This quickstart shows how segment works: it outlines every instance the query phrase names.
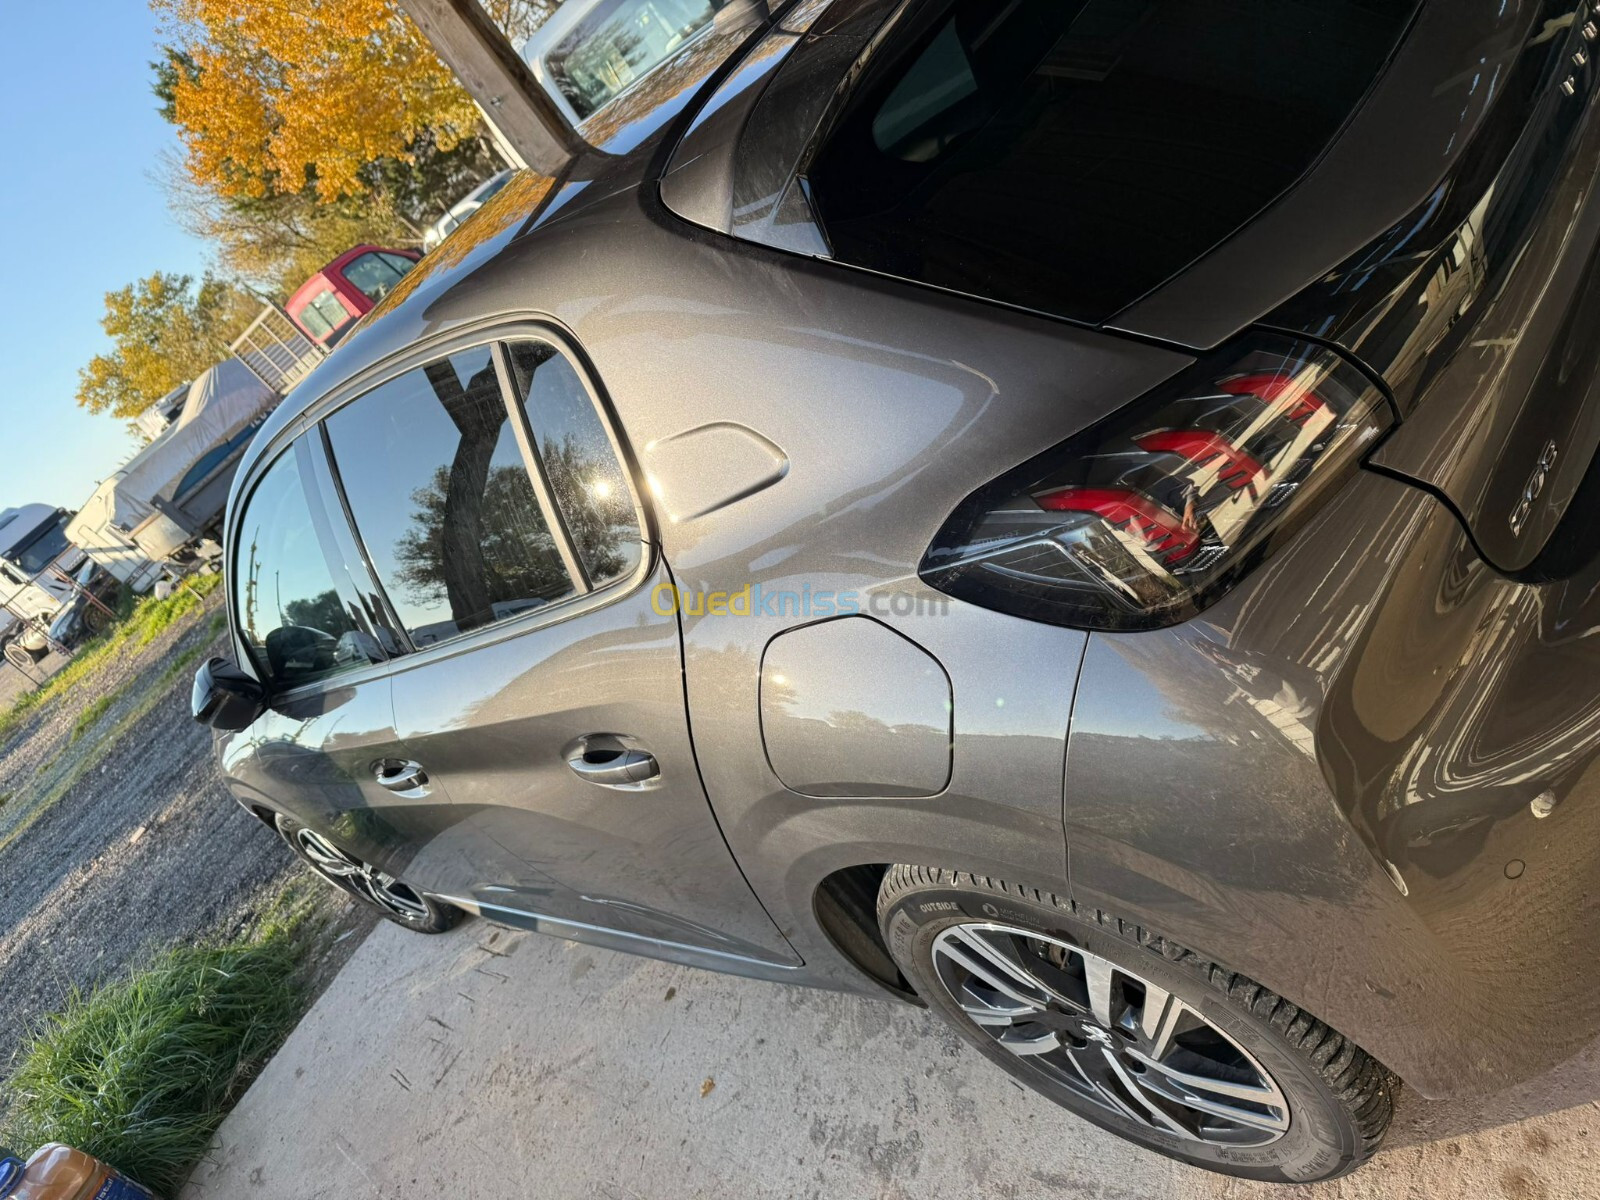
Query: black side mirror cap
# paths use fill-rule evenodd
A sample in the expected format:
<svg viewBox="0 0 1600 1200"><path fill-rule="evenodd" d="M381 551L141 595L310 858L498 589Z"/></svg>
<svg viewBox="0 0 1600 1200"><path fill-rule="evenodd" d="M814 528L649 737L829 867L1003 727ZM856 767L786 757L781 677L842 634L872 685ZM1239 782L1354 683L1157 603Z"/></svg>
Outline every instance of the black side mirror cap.
<svg viewBox="0 0 1600 1200"><path fill-rule="evenodd" d="M196 671L193 686L191 708L194 719L217 730L231 732L244 730L266 710L266 691L260 683L227 658L213 657Z"/></svg>

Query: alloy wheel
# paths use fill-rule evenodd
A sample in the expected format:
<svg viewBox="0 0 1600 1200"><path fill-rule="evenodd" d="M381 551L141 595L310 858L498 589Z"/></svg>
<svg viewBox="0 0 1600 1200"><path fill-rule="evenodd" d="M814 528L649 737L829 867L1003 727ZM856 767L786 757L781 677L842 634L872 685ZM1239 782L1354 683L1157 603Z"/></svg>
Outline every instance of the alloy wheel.
<svg viewBox="0 0 1600 1200"><path fill-rule="evenodd" d="M1095 1104L1156 1133L1216 1145L1258 1148L1280 1139L1291 1125L1288 1101L1271 1074L1235 1040L1178 997L1121 966L1071 943L1030 930L996 923L961 923L939 932L932 947L935 972L952 999L983 1033L1036 1070Z"/></svg>
<svg viewBox="0 0 1600 1200"><path fill-rule="evenodd" d="M430 914L427 906L415 891L397 878L351 855L309 828L302 827L293 833L296 843L310 863L328 879L357 896L409 922L427 921Z"/></svg>

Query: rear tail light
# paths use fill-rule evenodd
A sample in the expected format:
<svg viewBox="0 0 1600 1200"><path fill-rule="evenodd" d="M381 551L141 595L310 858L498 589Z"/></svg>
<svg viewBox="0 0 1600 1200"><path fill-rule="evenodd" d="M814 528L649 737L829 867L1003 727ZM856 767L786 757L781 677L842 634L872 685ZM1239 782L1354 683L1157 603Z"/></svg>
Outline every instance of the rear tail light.
<svg viewBox="0 0 1600 1200"><path fill-rule="evenodd" d="M945 522L919 569L928 584L969 602L1036 620L1096 630L1152 629L1183 621L1219 598L1354 469L1362 454L1391 423L1390 406L1364 375L1325 347L1262 335L1210 357L1110 419L1032 459L973 495Z"/></svg>

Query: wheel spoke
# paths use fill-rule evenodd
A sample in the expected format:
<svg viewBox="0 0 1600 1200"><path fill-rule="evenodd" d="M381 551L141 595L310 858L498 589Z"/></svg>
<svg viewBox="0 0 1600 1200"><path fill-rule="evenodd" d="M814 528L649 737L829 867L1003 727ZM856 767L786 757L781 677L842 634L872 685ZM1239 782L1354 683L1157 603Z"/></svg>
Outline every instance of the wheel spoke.
<svg viewBox="0 0 1600 1200"><path fill-rule="evenodd" d="M1276 1106L1285 1104L1282 1097L1278 1097L1275 1105L1264 1111L1223 1103L1183 1088L1165 1089L1161 1087L1162 1080L1148 1075L1136 1077L1145 1090L1190 1109L1240 1125L1280 1134L1289 1128L1289 1120L1286 1108Z"/></svg>
<svg viewBox="0 0 1600 1200"><path fill-rule="evenodd" d="M1113 1026L1119 1014L1113 1013L1113 1000L1115 968L1108 962L1095 956L1084 954L1082 958L1088 990L1090 1008L1097 1022L1108 1029Z"/></svg>
<svg viewBox="0 0 1600 1200"><path fill-rule="evenodd" d="M949 939L941 948L944 954L992 989L1031 1009L1041 1008L1047 1003L1048 993L1019 963L1015 963L989 946L984 939L962 928L958 938Z"/></svg>
<svg viewBox="0 0 1600 1200"><path fill-rule="evenodd" d="M1197 1135L1174 1119L1169 1113L1140 1087L1132 1073L1127 1070L1111 1050L1102 1050L1103 1056L1112 1072L1122 1084L1125 1091L1145 1109L1149 1112L1158 1126L1168 1132L1190 1140L1197 1140Z"/></svg>
<svg viewBox="0 0 1600 1200"><path fill-rule="evenodd" d="M1130 1054L1147 1067L1160 1072L1164 1077L1189 1090L1230 1097L1260 1104L1272 1104L1275 1098L1282 1099L1275 1088L1259 1085L1245 1084L1184 1072L1168 1064L1147 1057L1137 1051L1129 1050Z"/></svg>
<svg viewBox="0 0 1600 1200"><path fill-rule="evenodd" d="M300 845L319 868L327 875L344 878L360 873L365 866L322 838L308 830L302 830L299 836Z"/></svg>
<svg viewBox="0 0 1600 1200"><path fill-rule="evenodd" d="M1144 1051L1150 1058L1158 1060L1164 1058L1170 1048L1178 1023L1187 1011L1187 1006L1164 990L1147 982L1145 986L1145 997L1140 1014L1140 1032L1144 1040Z"/></svg>
<svg viewBox="0 0 1600 1200"><path fill-rule="evenodd" d="M1014 1028L998 1036L998 1043L1014 1054L1024 1057L1045 1054L1063 1048L1059 1035L1055 1031L1043 1030L1030 1036L1021 1029Z"/></svg>
<svg viewBox="0 0 1600 1200"><path fill-rule="evenodd" d="M301 828L295 836L297 844L314 867L332 882L342 887L359 899L373 904L408 920L417 920L427 917L427 905L406 885L393 876L367 864L309 829Z"/></svg>
<svg viewBox="0 0 1600 1200"><path fill-rule="evenodd" d="M1138 1113L1104 1084L1090 1076L1077 1054L1070 1054L1066 1056L1070 1064L1092 1093L1109 1106L1128 1119L1141 1124L1147 1123Z"/></svg>
<svg viewBox="0 0 1600 1200"><path fill-rule="evenodd" d="M988 1026L1009 1026L1018 1019L1032 1014L1038 1011L1030 1006L998 1007L992 1006L974 997L970 1002L960 1003L961 1008L975 1023Z"/></svg>
<svg viewBox="0 0 1600 1200"><path fill-rule="evenodd" d="M353 888L360 896L374 903L381 904L381 899L377 894L370 877L364 870L358 870L351 873L348 878Z"/></svg>

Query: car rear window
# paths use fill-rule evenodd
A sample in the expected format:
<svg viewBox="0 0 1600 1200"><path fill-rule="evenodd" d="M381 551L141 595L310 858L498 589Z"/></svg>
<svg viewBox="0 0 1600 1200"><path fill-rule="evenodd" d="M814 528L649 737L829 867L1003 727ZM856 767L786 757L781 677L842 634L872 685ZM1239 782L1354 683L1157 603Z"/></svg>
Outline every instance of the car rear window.
<svg viewBox="0 0 1600 1200"><path fill-rule="evenodd" d="M1413 0L933 0L907 13L896 36L881 49L807 173L813 201L839 261L1089 324L1101 323L1204 254L1269 204L1312 165L1377 77L1417 7Z"/></svg>

